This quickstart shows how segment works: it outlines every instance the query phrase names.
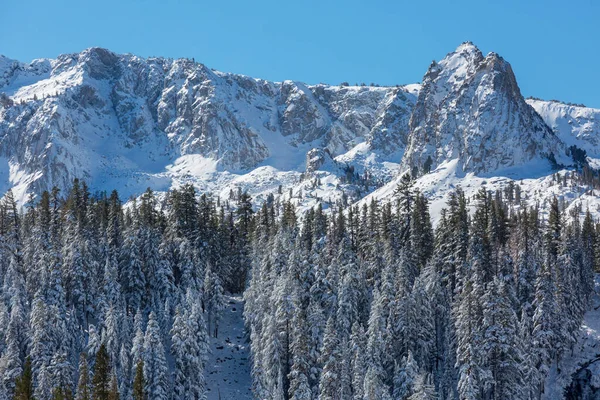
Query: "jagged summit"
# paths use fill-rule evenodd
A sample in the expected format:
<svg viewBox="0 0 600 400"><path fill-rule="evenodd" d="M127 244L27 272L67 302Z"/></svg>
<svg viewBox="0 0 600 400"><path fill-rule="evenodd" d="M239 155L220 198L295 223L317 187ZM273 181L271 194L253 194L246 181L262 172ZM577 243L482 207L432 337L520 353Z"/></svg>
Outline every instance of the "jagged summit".
<svg viewBox="0 0 600 400"><path fill-rule="evenodd" d="M540 117L523 99L510 64L494 52L484 56L472 43L466 42L429 69L424 78L422 87L410 121L409 145L404 160L405 166L425 173L441 163L453 159L459 159L464 170L479 172L488 172L525 164L534 159L542 159L551 154L562 154L562 144Z"/></svg>

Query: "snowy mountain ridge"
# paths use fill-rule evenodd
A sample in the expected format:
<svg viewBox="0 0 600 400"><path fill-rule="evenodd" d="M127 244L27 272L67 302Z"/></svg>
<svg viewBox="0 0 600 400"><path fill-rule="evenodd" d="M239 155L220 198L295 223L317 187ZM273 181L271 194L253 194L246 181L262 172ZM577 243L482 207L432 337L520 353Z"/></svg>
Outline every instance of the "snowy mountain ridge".
<svg viewBox="0 0 600 400"><path fill-rule="evenodd" d="M185 177L177 175L177 166L193 155L195 167L203 163L211 167L184 173L247 172L262 166L274 167L279 171L302 172L306 153L314 147L326 149L335 157L361 144L384 159L390 154L400 152L406 140L408 121L415 98L415 86L390 88L307 85L290 81L275 83L243 76L216 72L190 60L144 59L129 55L117 55L104 49L92 48L79 54L63 55L54 60L35 61L28 65L3 58L0 64L0 90L8 96L0 112L0 124L3 190L13 187L22 203L30 192L36 193L54 185L63 188L75 177L85 178L94 188L123 187L126 195L135 194L147 186L166 189Z"/></svg>
<svg viewBox="0 0 600 400"><path fill-rule="evenodd" d="M426 182L437 181L435 171L450 164L460 171L448 188L471 176L541 179L552 173L548 159L551 154L562 164L568 165L567 147L576 144L592 157L599 156L600 110L535 100L524 101L509 63L493 52L485 56L471 43L466 41L442 60L430 66L421 84L393 87L308 85L292 81L276 82L219 72L188 59L142 58L129 54L119 55L102 48L91 48L77 54L64 54L53 60L35 60L28 64L0 57L0 190L12 189L20 203L53 186L66 189L73 178L84 178L95 191L118 188L124 197L140 194L148 186L161 191L187 183L226 199L232 189L248 190L258 204L274 193L293 198L300 207L363 199L368 195L389 197L401 170L410 170Z"/></svg>

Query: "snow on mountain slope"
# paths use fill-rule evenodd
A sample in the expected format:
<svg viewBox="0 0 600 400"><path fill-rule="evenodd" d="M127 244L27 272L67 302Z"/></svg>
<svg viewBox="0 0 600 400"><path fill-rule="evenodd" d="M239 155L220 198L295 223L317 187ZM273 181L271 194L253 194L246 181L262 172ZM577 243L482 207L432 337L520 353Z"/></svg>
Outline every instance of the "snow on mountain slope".
<svg viewBox="0 0 600 400"><path fill-rule="evenodd" d="M549 189L550 165L546 157L551 154L567 165L566 148L572 144L587 150L589 156L600 158L599 131L600 110L523 98L509 63L493 52L485 56L468 41L429 68L421 84L393 87L308 85L293 81L275 82L215 71L189 59L142 58L93 47L77 54L62 55L54 60L36 60L28 64L0 57L0 92L5 97L0 103L0 192L12 188L20 204L55 185L64 190L74 177L85 179L94 191L118 188L124 198L143 192L148 185L159 192L188 183L228 200L232 191L248 190L257 204L274 195L294 202L302 210L322 202L325 207L340 201L346 204L370 198L390 199L401 171L419 171L418 185L431 199L434 218L444 204L447 193L459 184L472 196L481 184L492 190L516 181L523 186L524 196L543 201L552 193L575 203L583 201L596 211L596 197L564 187Z"/></svg>
<svg viewBox="0 0 600 400"><path fill-rule="evenodd" d="M546 101L534 99L528 99L527 103L531 105L542 117L546 123L567 146L575 145L587 151L588 156L595 158L600 158L600 109L589 108L578 105L571 105L562 103L555 101Z"/></svg>
<svg viewBox="0 0 600 400"><path fill-rule="evenodd" d="M552 152L557 158L563 155L563 145L535 111L523 100L510 64L493 52L484 57L472 43L466 42L438 63L433 62L424 77L422 87L409 124L409 143L404 162L406 166L424 173L451 159L458 158L465 169L476 172L491 172L504 168L523 165L531 161L544 159Z"/></svg>
<svg viewBox="0 0 600 400"><path fill-rule="evenodd" d="M191 159L179 157L197 156L213 166L212 174L223 174L217 180L224 182L249 173L258 167L272 167L283 174L304 172L305 154L313 148L325 148L335 157L363 144L368 152L376 153L378 162L399 162L406 139L409 116L416 100L417 86L384 88L316 85L312 86L290 81L278 83L215 71L187 59L140 58L132 55L118 55L104 49L92 48L77 54L62 55L55 60L35 61L29 65L2 58L0 64L0 91L9 96L11 103L0 106L0 170L8 170L0 184L2 191L12 187L22 205L29 194L36 194L55 185L64 189L74 177L86 179L91 187L99 190L119 187L125 196L140 193L147 185L162 191L191 179L198 168L185 168L186 175L179 175L181 164L189 164ZM203 171L193 182L201 186L206 177Z"/></svg>
<svg viewBox="0 0 600 400"><path fill-rule="evenodd" d="M553 172L544 161L533 161L516 169L507 169L503 171L497 171L494 175L480 174L469 171L464 171L459 158L441 163L434 171L418 178L415 182L415 188L425 194L429 201L429 206L433 224L438 225L442 209L446 208L450 193L459 187L464 191L466 198L471 199L469 205L473 211L475 204L474 197L481 188L491 191L503 190L510 185L518 186L520 190L520 200L511 202L511 207L517 209L523 205L532 206L537 204L540 208L540 214L542 218L546 218L549 205L554 196L565 202L567 215L571 215L572 210L579 209L581 218L585 217L585 212L589 209L595 219L600 219L600 191L585 185L577 186L564 182L563 177L571 175L572 171L564 170ZM400 181L400 175L385 185L366 196L358 204L368 204L373 198L385 202L394 200L394 192ZM556 174L560 179L554 179Z"/></svg>

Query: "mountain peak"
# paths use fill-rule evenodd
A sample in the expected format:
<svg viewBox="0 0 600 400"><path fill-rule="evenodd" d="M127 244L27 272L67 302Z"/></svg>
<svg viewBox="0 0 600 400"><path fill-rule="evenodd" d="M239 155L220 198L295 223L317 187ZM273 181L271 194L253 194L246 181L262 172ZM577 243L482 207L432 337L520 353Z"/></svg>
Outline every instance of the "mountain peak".
<svg viewBox="0 0 600 400"><path fill-rule="evenodd" d="M459 159L464 169L476 172L488 172L524 164L534 159L540 159L551 153L558 154L559 142L543 121L523 99L510 64L496 53L490 53L484 58L480 50L470 42L465 42L429 70L425 76L416 106L412 114L409 129L410 143L404 158L405 166L425 172L430 168L452 159ZM515 147L507 148L506 143L516 143Z"/></svg>
<svg viewBox="0 0 600 400"><path fill-rule="evenodd" d="M457 47L455 51L447 54L439 63L441 66L453 68L458 67L463 64L472 64L480 62L483 58L483 53L471 42L464 42Z"/></svg>
<svg viewBox="0 0 600 400"><path fill-rule="evenodd" d="M467 41L463 42L458 46L454 52L456 53L465 52L480 52L479 48L472 42L470 41Z"/></svg>

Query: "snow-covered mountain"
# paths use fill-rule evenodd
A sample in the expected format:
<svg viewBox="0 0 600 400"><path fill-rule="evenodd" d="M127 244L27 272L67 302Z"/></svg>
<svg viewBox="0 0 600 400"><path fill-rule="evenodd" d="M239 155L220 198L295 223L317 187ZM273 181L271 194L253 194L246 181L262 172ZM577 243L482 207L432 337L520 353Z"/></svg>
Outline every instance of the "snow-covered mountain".
<svg viewBox="0 0 600 400"><path fill-rule="evenodd" d="M0 90L8 96L0 110L0 148L3 189L14 187L22 201L29 192L35 193L54 185L63 188L75 177L85 178L95 188L123 187L126 194L134 194L148 185L166 189L185 174L197 175L208 172L247 173L260 166L268 166L281 171L302 172L306 153L313 148L326 149L334 158L360 145L384 159L403 150L408 132L408 123L419 86L382 88L316 85L312 86L290 81L277 83L214 71L192 60L144 59L131 55L118 55L104 49L92 48L77 54L63 55L54 60L39 60L26 64L2 58L0 64Z"/></svg>
<svg viewBox="0 0 600 400"><path fill-rule="evenodd" d="M600 158L600 109L595 109L577 105L567 104L556 101L546 101L534 99L528 99L527 103L531 105L566 146L576 145L578 147L585 150L590 157L595 158Z"/></svg>
<svg viewBox="0 0 600 400"><path fill-rule="evenodd" d="M357 202L366 196L390 197L401 170L418 172L424 190L433 198L466 179L500 177L502 181L527 178L542 179L552 173L548 159L552 155L559 163L568 164L567 148L575 143L592 157L600 157L600 110L523 98L510 64L494 52L484 56L472 43L466 42L428 69L421 84L392 87L333 85L308 85L293 81L275 82L215 71L190 59L141 58L130 54L121 55L96 47L77 54L62 55L52 60L36 60L28 64L0 56L0 191L12 188L21 205L32 195L55 185L64 189L73 178L84 178L95 191L118 188L123 196L137 195L149 186L160 191L188 182L225 198L235 187L248 190L258 203L274 192L291 197L302 207L344 199Z"/></svg>
<svg viewBox="0 0 600 400"><path fill-rule="evenodd" d="M409 146L405 159L406 164L423 172L427 172L445 161L459 158L464 169L475 172L491 172L509 167L520 166L533 160L547 158L549 154L562 153L562 144L540 117L523 99L510 64L493 52L484 57L472 43L466 42L438 63L434 62L425 75L417 103L410 120Z"/></svg>

